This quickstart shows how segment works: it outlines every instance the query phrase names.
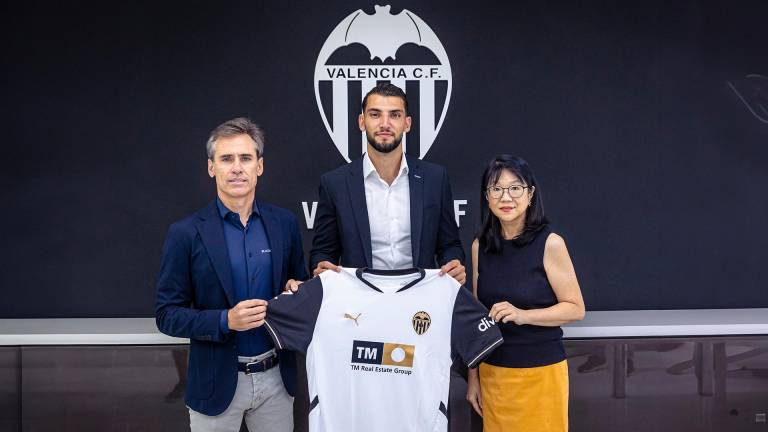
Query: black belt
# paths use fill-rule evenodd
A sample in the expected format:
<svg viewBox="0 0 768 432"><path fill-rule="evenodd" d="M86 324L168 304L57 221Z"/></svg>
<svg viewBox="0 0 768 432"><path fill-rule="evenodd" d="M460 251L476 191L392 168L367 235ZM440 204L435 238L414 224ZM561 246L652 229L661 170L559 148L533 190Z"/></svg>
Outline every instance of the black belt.
<svg viewBox="0 0 768 432"><path fill-rule="evenodd" d="M238 362L238 371L243 372L247 375L259 372L263 372L270 369L278 364L279 360L277 356L268 357L259 361L251 362Z"/></svg>

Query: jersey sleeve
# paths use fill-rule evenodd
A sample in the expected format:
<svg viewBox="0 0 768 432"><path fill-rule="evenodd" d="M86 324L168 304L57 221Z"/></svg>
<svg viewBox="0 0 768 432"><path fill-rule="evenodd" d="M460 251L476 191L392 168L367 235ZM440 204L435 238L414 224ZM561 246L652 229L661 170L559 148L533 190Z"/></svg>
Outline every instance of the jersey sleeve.
<svg viewBox="0 0 768 432"><path fill-rule="evenodd" d="M264 325L277 348L305 353L312 339L316 322L322 302L323 294L322 282L318 276L311 280L300 285L298 291L293 294L282 294L269 302Z"/></svg>
<svg viewBox="0 0 768 432"><path fill-rule="evenodd" d="M460 288L455 300L453 313L451 335L451 343L453 355L459 357L464 364L471 368L475 367L497 347L503 343L503 337L497 325L488 315L488 311L480 302L475 299L467 289Z"/></svg>

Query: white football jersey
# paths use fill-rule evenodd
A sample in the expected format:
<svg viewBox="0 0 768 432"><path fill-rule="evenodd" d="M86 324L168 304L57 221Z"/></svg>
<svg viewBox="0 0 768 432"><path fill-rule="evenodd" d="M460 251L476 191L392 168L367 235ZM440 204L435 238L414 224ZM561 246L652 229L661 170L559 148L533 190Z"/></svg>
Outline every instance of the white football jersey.
<svg viewBox="0 0 768 432"><path fill-rule="evenodd" d="M305 353L310 398L309 431L316 432L360 431L370 432L446 431L450 368L454 357L473 368L503 341L500 331L488 315L488 311L450 276L439 276L439 270L371 270L343 268L341 272L327 271L300 286L297 294L280 296L269 303L265 324L277 347Z"/></svg>

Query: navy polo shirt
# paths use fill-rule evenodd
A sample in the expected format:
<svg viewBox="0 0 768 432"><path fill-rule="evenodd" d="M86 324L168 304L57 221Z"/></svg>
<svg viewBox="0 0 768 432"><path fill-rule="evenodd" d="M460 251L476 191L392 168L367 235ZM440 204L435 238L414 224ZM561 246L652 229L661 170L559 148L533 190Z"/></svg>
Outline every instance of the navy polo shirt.
<svg viewBox="0 0 768 432"><path fill-rule="evenodd" d="M260 299L267 300L273 298L273 277L271 253L270 246L256 201L254 201L252 212L249 216L246 226L242 225L239 214L228 209L218 197L217 204L222 222L232 274L235 303L249 299ZM273 344L264 326L246 331L236 331L236 343L238 355L243 356L254 356L265 352L273 348ZM227 321L227 310L221 314L220 327L223 333L229 332Z"/></svg>

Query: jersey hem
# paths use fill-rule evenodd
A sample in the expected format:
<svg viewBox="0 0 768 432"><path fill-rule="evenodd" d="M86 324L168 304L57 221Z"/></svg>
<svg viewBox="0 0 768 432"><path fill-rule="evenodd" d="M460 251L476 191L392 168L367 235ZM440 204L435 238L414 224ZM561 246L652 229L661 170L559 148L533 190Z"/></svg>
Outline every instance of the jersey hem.
<svg viewBox="0 0 768 432"><path fill-rule="evenodd" d="M491 351L500 345L504 342L504 338L502 337L481 351L467 366L470 368L476 367L479 362Z"/></svg>

